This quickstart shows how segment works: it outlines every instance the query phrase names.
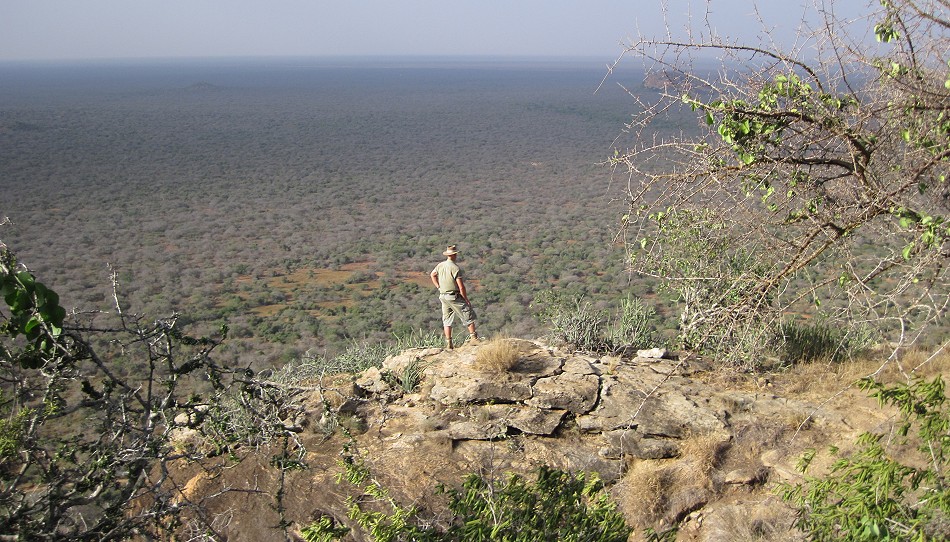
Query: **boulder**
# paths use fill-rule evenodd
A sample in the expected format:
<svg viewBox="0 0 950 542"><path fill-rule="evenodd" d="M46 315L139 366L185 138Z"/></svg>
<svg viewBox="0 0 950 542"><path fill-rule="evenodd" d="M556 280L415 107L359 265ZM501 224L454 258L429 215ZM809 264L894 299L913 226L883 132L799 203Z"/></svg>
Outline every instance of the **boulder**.
<svg viewBox="0 0 950 542"><path fill-rule="evenodd" d="M591 411L596 404L599 396L600 378L593 374L565 373L556 376L541 378L537 380L532 389L532 396L524 402L528 405L543 409L561 409L568 410L575 414L584 414Z"/></svg>

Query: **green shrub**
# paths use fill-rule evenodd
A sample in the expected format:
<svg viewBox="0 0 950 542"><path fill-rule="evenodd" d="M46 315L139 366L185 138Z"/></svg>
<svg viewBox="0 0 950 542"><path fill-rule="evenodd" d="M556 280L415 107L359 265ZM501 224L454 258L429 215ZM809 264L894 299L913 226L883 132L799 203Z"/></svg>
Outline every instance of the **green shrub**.
<svg viewBox="0 0 950 542"><path fill-rule="evenodd" d="M557 291L545 291L536 295L534 302L538 319L548 327L548 341L570 344L581 350L596 352L606 352L628 347L639 348L649 346L653 338L653 321L655 317L655 311L634 297L621 300L619 310L612 315L608 309L597 309L589 302L585 301L580 297L573 297Z"/></svg>
<svg viewBox="0 0 950 542"><path fill-rule="evenodd" d="M834 447L830 452L837 458L825 477L809 477L800 485L787 485L782 488L782 498L798 509L797 526L813 540L904 540L921 541L950 539L950 412L942 377L933 380L886 386L867 378L858 384L884 405L892 405L898 409L901 418L896 429L897 441L891 441L892 434L863 433L857 441L858 451L845 457ZM800 468L804 474L817 454L812 450L803 457ZM896 447L911 445L921 453L915 457L904 450L898 454ZM901 457L905 463L894 458Z"/></svg>
<svg viewBox="0 0 950 542"><path fill-rule="evenodd" d="M391 348L396 353L413 348L428 348L444 346L444 337L440 329L436 331L418 329L420 330L412 330L408 333L403 334L393 333L394 342Z"/></svg>
<svg viewBox="0 0 950 542"><path fill-rule="evenodd" d="M274 375L274 379L283 382L296 382L318 378L325 375L348 373L359 373L373 367L381 367L386 358L412 348L442 347L444 339L439 333L418 330L405 335L395 335L392 343L370 342L353 343L340 354L330 357L308 353L298 360L292 360L287 363Z"/></svg>
<svg viewBox="0 0 950 542"><path fill-rule="evenodd" d="M603 489L602 483L596 475L574 474L543 466L538 469L534 482L512 473L499 488L479 475L469 474L460 490L448 490L451 508L456 520L447 533L452 540L497 540L530 542L540 540L626 541L631 531Z"/></svg>
<svg viewBox="0 0 950 542"><path fill-rule="evenodd" d="M867 350L873 343L873 333L867 329L854 327L844 328L833 324L825 320L820 320L810 323L806 323L795 320L785 320L778 325L777 338L781 346L782 360L788 363L796 363L823 360L837 362Z"/></svg>
<svg viewBox="0 0 950 542"><path fill-rule="evenodd" d="M535 304L540 307L539 317L542 322L547 324L549 332L548 339L556 343L567 343L581 350L596 351L605 349L605 327L607 319L607 311L594 309L590 302L583 302L580 298L566 297L558 292L548 291L540 293L535 299Z"/></svg>
<svg viewBox="0 0 950 542"><path fill-rule="evenodd" d="M395 373L386 371L383 375L384 380L393 387L401 389L404 393L411 393L421 383L426 366L418 357L409 362L399 371Z"/></svg>
<svg viewBox="0 0 950 542"><path fill-rule="evenodd" d="M214 453L234 453L241 444L282 440L288 460L291 452L305 453L292 429L283 424L285 410L273 401L272 385L257 380L250 369L229 369L216 361L213 353L228 333L225 325L213 336L194 336L186 332L177 314L151 321L126 310L116 295L113 311L67 312L59 303L59 296L42 283L0 241L0 540L81 540L170 539L185 517L195 529L212 529L196 502L182 502L180 485L166 474L173 462L204 457L207 448L198 449L200 435L211 436ZM296 464L284 459L277 466L285 470Z"/></svg>
<svg viewBox="0 0 950 542"><path fill-rule="evenodd" d="M640 299L629 297L621 301L619 310L611 320L606 329L606 342L615 349L624 347L641 348L648 348L653 346L653 323L655 319L655 310L643 303Z"/></svg>
<svg viewBox="0 0 950 542"><path fill-rule="evenodd" d="M447 525L441 528L420 520L418 509L400 506L370 474L359 455L344 453L344 472L339 476L379 503L384 503L387 511L369 511L361 501L349 499L349 515L371 540L386 542L401 540L426 541L491 541L532 542L547 540L617 542L626 541L631 531L607 495L597 475L574 474L542 466L532 482L514 473L499 483L471 473L459 489L437 488L437 493L446 495L451 516ZM346 534L346 530L336 527L328 518L322 518L302 530L307 540L324 541L339 539Z"/></svg>

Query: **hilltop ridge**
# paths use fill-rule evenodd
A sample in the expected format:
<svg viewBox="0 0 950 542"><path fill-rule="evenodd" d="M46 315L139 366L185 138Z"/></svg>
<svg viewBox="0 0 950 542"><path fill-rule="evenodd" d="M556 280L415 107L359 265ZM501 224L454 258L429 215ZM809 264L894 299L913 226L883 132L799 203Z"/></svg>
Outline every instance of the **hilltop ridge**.
<svg viewBox="0 0 950 542"><path fill-rule="evenodd" d="M731 382L719 379L708 360L654 349L626 356L600 356L558 349L537 341L502 338L517 350L517 361L507 372L481 368L478 357L485 345L466 345L451 351L439 348L409 349L358 375L339 375L300 383L300 409L287 417L308 449L304 469L286 473L283 482L266 466L276 451L262 449L212 476L208 468L220 458L203 465L184 465L176 474L189 501L201 501L208 515L228 517L221 531L230 540L272 539L281 520L272 496L282 494L283 518L295 533L318 517L331 516L337 524L348 525L346 498L354 489L334 481L341 469L337 462L344 445L361 456L373 474L400 501L436 513L444 504L432 495L437 485L455 486L472 471L492 478L511 473L527 474L544 465L577 472L596 472L606 483L637 538L644 528L680 524L678 540L720 540L742 528L772 539L794 539L799 535L791 530L793 513L774 493L775 484L801 479L794 466L805 449L851 441L858 433L886 422L885 414L860 393L846 390L829 400L783 391L768 378Z"/></svg>

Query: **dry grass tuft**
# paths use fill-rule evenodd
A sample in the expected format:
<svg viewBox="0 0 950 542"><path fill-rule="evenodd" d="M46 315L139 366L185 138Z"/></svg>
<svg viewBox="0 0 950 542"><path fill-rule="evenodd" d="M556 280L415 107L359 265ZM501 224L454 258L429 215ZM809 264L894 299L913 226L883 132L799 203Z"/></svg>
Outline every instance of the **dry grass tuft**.
<svg viewBox="0 0 950 542"><path fill-rule="evenodd" d="M938 375L945 375L950 374L950 349L944 349L937 352L929 350L913 350L902 356L901 363L905 370L912 371L914 375L927 379L931 379Z"/></svg>
<svg viewBox="0 0 950 542"><path fill-rule="evenodd" d="M728 438L718 434L711 433L699 435L693 435L683 441L680 445L679 477L694 485L711 489L713 488L712 472L721 466L722 459L730 444Z"/></svg>
<svg viewBox="0 0 950 542"><path fill-rule="evenodd" d="M516 366L520 359L521 353L518 347L511 341L505 338L496 338L483 345L476 352L474 365L476 369L487 372L504 372L509 370Z"/></svg>
<svg viewBox="0 0 950 542"><path fill-rule="evenodd" d="M883 383L902 382L913 376L930 379L939 374L948 374L950 370L950 351L945 350L941 351L914 349L900 355L897 360L887 360L887 352L835 363L827 362L815 362L796 365L786 372L776 376L777 381L784 383L784 392L816 397L828 396L848 387L861 378L873 375L876 380Z"/></svg>
<svg viewBox="0 0 950 542"><path fill-rule="evenodd" d="M723 435L710 433L691 436L679 443L680 457L675 460L642 460L632 462L628 470L612 489L613 495L628 523L640 530L648 527L659 528L664 521L669 521L682 505L682 500L698 493L709 495L716 492L715 471L719 468L730 445L729 440Z"/></svg>
<svg viewBox="0 0 950 542"><path fill-rule="evenodd" d="M614 496L623 514L630 524L641 530L655 523L662 517L666 510L668 497L675 483L675 477L667 462L644 460L633 464L630 469L614 487Z"/></svg>
<svg viewBox="0 0 950 542"><path fill-rule="evenodd" d="M765 542L775 540L798 540L791 524L791 518L795 515L785 504L773 498L762 502L741 502L719 509L708 515L704 523L710 540L728 540L736 542Z"/></svg>

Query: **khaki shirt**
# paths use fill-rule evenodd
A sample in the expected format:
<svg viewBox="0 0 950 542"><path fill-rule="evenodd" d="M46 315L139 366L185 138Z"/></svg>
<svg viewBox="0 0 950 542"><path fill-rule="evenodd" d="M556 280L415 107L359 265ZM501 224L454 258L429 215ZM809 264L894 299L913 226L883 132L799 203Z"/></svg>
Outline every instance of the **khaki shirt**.
<svg viewBox="0 0 950 542"><path fill-rule="evenodd" d="M459 292L459 288L456 280L462 276L462 272L456 263L450 260L445 260L438 264L432 272L437 273L438 277L440 293L448 293Z"/></svg>

